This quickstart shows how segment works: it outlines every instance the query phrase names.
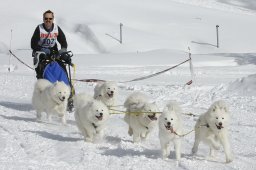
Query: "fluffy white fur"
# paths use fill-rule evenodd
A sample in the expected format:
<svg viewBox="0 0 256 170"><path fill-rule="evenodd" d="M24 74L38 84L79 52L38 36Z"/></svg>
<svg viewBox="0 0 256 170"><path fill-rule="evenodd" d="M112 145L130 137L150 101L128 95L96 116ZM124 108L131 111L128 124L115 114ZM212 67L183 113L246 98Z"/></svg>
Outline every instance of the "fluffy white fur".
<svg viewBox="0 0 256 170"><path fill-rule="evenodd" d="M91 96L84 94L80 94L75 96L74 104L75 106L75 118L78 129L79 129L87 142L94 142L96 138L97 137L102 138L103 136L103 130L105 126L106 121L109 117L109 111L105 104L98 100L93 99Z"/></svg>
<svg viewBox="0 0 256 170"><path fill-rule="evenodd" d="M156 126L157 122L157 116L156 112L159 112L158 108L155 103L149 103L149 101L148 97L144 94L140 92L135 92L129 96L126 100L124 104L124 106L126 109L128 113L126 113L124 119L127 124L128 122L129 128L128 133L131 137L133 134L133 143L137 143L141 141L141 139L146 139L147 136L150 131ZM134 112L139 112L135 115Z"/></svg>
<svg viewBox="0 0 256 170"><path fill-rule="evenodd" d="M111 107L109 106L114 106L115 104L116 97L118 92L118 88L116 82L110 81L106 82L100 82L95 86L94 91L94 99L101 100L106 106Z"/></svg>
<svg viewBox="0 0 256 170"><path fill-rule="evenodd" d="M67 101L70 94L70 88L63 82L57 82L53 84L47 80L45 79L38 79L35 85L33 94L32 99L32 104L37 114L37 118L40 122L42 118L42 112L48 113L47 114L48 120L51 121L51 118L52 114L58 114L58 116L62 118L62 123L66 125L66 117L65 115L67 107Z"/></svg>
<svg viewBox="0 0 256 170"><path fill-rule="evenodd" d="M87 102L90 102L94 100L94 99L91 95L84 93L79 93L81 94L76 94L74 97L74 108L79 109L83 107L85 105L89 103Z"/></svg>
<svg viewBox="0 0 256 170"><path fill-rule="evenodd" d="M214 157L214 150L216 150L220 149L220 144L223 146L226 157L226 161L227 163L232 161L233 160L233 156L231 150L228 133L229 122L230 120L230 116L227 105L226 105L224 101L220 100L213 103L210 107L207 112L200 116L196 123L195 128L195 140L194 145L192 149L192 153L197 153L199 144L202 141L206 143L210 148L210 156Z"/></svg>
<svg viewBox="0 0 256 170"><path fill-rule="evenodd" d="M183 133L183 129L181 117L181 113L182 111L180 107L176 101L172 101L167 104L159 118L159 137L161 146L162 156L163 159L167 159L167 158L170 154L170 143L173 142L176 154L176 158L178 161L181 157L181 138L177 135L182 135Z"/></svg>

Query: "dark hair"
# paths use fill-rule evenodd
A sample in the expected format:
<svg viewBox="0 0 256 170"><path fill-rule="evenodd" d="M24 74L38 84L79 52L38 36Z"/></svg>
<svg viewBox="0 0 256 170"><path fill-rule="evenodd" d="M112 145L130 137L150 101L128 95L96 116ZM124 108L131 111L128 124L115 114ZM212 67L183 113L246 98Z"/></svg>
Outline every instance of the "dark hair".
<svg viewBox="0 0 256 170"><path fill-rule="evenodd" d="M43 17L44 17L46 13L51 13L53 16L54 19L54 13L50 10L48 10L43 13Z"/></svg>

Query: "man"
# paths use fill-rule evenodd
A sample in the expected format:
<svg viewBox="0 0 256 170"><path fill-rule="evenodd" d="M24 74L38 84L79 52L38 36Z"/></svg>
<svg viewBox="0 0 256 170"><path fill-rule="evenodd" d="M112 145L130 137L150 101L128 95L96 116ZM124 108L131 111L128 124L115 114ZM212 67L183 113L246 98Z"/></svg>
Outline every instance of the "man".
<svg viewBox="0 0 256 170"><path fill-rule="evenodd" d="M53 23L54 19L54 14L52 11L48 10L43 14L43 23L37 26L31 39L31 47L33 51L33 56L36 57L36 52L44 52L40 54L44 54L47 56L40 55L40 60L48 56L48 57L59 53L66 52L67 47L67 43L65 35L61 29L60 27ZM43 78L43 75L44 65L39 65L35 68L37 76L36 74L37 79ZM59 51L58 52L57 41L59 42L61 46L61 50ZM34 58L34 64L35 64L41 61L35 61L39 58ZM65 70L66 70L64 66L60 64L64 69Z"/></svg>
<svg viewBox="0 0 256 170"><path fill-rule="evenodd" d="M49 67L53 69L47 69L50 70L54 70L53 73L49 73L49 77L54 79L54 77L57 73L58 78L63 78L62 70L62 72L59 72L59 68L63 68L63 69L65 73L64 78L66 80L60 80L70 85L71 89L72 89L73 93L71 93L69 98L68 101L68 111L72 111L73 109L73 102L72 97L74 92L72 84L68 80L66 68L66 64L71 64L71 59L69 55L63 52L67 52L67 43L65 35L61 29L60 27L53 23L54 19L54 14L52 11L48 10L44 12L43 17L43 23L37 26L31 39L31 47L33 51L34 62L36 74L37 79L41 79L46 77L47 80L49 78L45 76L44 71L49 62L46 61L50 59L54 56L59 56L58 60L55 60L59 63L57 65L58 71L58 73L56 70L56 63L53 64ZM61 46L61 50L58 50L57 43L58 42L59 42Z"/></svg>

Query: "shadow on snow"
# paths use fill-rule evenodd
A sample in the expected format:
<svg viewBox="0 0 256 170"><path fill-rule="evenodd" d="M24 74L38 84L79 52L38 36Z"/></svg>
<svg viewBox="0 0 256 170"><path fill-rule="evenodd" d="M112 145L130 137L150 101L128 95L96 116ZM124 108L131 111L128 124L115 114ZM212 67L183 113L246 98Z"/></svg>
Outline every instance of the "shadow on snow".
<svg viewBox="0 0 256 170"><path fill-rule="evenodd" d="M20 111L29 111L33 110L32 105L32 104L21 103L17 103L5 101L1 101L0 104L0 105L5 107L8 108Z"/></svg>
<svg viewBox="0 0 256 170"><path fill-rule="evenodd" d="M53 140L61 141L70 142L74 142L78 141L83 140L82 138L66 137L60 135L54 134L48 132L42 131L26 131L24 132L28 132L36 134L44 138L50 139Z"/></svg>
<svg viewBox="0 0 256 170"><path fill-rule="evenodd" d="M36 119L34 118L18 117L19 116L10 116L0 115L2 117L9 120L21 121L30 122L36 122Z"/></svg>

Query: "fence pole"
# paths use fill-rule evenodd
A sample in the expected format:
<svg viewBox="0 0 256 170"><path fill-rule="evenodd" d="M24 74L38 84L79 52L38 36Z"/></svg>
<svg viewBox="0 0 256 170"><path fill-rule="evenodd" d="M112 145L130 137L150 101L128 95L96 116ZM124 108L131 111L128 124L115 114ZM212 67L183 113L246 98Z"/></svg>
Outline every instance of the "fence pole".
<svg viewBox="0 0 256 170"><path fill-rule="evenodd" d="M9 64L8 71L11 72L11 53L9 53ZM11 32L10 45L10 51L12 47L12 30L11 28Z"/></svg>
<svg viewBox="0 0 256 170"><path fill-rule="evenodd" d="M216 29L217 39L217 48L219 48L219 35L218 31L219 25L216 25Z"/></svg>
<svg viewBox="0 0 256 170"><path fill-rule="evenodd" d="M123 24L121 22L120 24L120 42L122 45L122 28Z"/></svg>

